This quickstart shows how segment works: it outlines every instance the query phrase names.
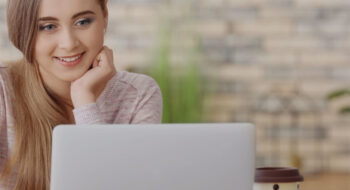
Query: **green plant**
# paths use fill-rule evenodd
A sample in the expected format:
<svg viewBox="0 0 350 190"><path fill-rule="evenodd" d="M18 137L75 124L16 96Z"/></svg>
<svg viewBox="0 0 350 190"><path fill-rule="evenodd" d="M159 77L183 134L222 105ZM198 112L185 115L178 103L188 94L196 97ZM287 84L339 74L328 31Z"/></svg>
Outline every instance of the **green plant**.
<svg viewBox="0 0 350 190"><path fill-rule="evenodd" d="M348 89L340 89L336 90L328 94L326 99L329 101L332 101L346 96L350 95L350 90ZM350 112L350 105L347 105L340 108L339 113L342 114L349 114Z"/></svg>
<svg viewBox="0 0 350 190"><path fill-rule="evenodd" d="M154 61L150 68L148 74L156 80L161 90L163 98L163 123L195 123L202 122L204 118L203 115L203 100L204 92L202 86L201 86L203 78L201 76L199 66L199 59L200 49L198 43L188 49L186 55L185 63L179 64L174 64L171 59L172 51L172 42L171 44L172 34L169 25L164 25L161 29L158 46L155 55Z"/></svg>

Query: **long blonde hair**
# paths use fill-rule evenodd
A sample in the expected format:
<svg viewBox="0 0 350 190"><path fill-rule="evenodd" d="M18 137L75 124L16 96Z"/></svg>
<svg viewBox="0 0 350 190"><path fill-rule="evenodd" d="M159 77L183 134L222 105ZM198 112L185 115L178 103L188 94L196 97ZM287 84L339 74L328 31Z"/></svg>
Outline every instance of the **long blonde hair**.
<svg viewBox="0 0 350 190"><path fill-rule="evenodd" d="M8 31L10 39L16 48L20 50L24 56L22 60L12 64L8 67L10 83L8 86L10 95L13 98L11 107L14 121L14 127L16 138L15 147L13 156L9 158L2 173L0 180L3 180L14 175L17 176L15 190L48 190L50 185L51 151L52 131L55 125L69 123L68 116L63 102L45 86L41 77L37 64L34 60L34 50L38 27L37 19L41 0L8 0L7 15ZM107 0L98 0L104 13L106 13L106 4Z"/></svg>

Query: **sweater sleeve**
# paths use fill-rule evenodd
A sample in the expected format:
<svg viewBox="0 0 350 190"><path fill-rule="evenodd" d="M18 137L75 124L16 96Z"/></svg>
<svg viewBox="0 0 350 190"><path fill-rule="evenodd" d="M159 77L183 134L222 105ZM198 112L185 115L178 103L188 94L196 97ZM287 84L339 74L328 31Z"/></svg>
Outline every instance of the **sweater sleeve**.
<svg viewBox="0 0 350 190"><path fill-rule="evenodd" d="M73 110L74 118L77 125L101 124L116 123L143 124L153 124L161 123L162 117L162 99L161 90L155 80L148 76L139 74L128 73L124 72L112 79L110 83L106 86L106 90L101 99L95 103L84 105Z"/></svg>
<svg viewBox="0 0 350 190"><path fill-rule="evenodd" d="M93 104L88 104L80 107L73 110L74 118L75 118L75 122L77 125L90 124L102 124L106 123L103 118L104 118L99 108L96 103L91 103Z"/></svg>
<svg viewBox="0 0 350 190"><path fill-rule="evenodd" d="M136 106L135 110L131 119L131 124L143 124L148 123L153 124L157 124L162 122L162 117L163 103L161 91L158 85L155 81L155 80L149 77L148 77L144 79L145 86L144 91L138 95L138 97L136 101Z"/></svg>

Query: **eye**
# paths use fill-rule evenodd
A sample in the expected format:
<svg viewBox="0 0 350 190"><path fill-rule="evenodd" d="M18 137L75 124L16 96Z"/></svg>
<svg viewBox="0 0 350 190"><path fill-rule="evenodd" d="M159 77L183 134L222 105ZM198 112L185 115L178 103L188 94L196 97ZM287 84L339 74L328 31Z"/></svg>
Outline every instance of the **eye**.
<svg viewBox="0 0 350 190"><path fill-rule="evenodd" d="M84 26L88 25L93 22L93 19L89 18L84 18L86 19L81 19L76 22L76 25L80 26Z"/></svg>
<svg viewBox="0 0 350 190"><path fill-rule="evenodd" d="M57 27L53 24L48 24L46 25L40 25L39 28L40 31L45 31L43 30L47 31L51 31L55 29Z"/></svg>

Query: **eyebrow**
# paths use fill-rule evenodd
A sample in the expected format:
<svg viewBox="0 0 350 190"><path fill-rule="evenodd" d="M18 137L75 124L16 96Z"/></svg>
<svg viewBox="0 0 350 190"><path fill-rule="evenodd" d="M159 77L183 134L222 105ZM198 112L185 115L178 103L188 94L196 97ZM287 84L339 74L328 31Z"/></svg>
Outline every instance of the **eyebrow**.
<svg viewBox="0 0 350 190"><path fill-rule="evenodd" d="M80 16L87 14L96 14L92 11L88 10L87 11L83 11L75 14L75 15L72 16L72 19L74 19ZM39 18L38 21L58 21L58 19L54 17L41 17L43 18Z"/></svg>

